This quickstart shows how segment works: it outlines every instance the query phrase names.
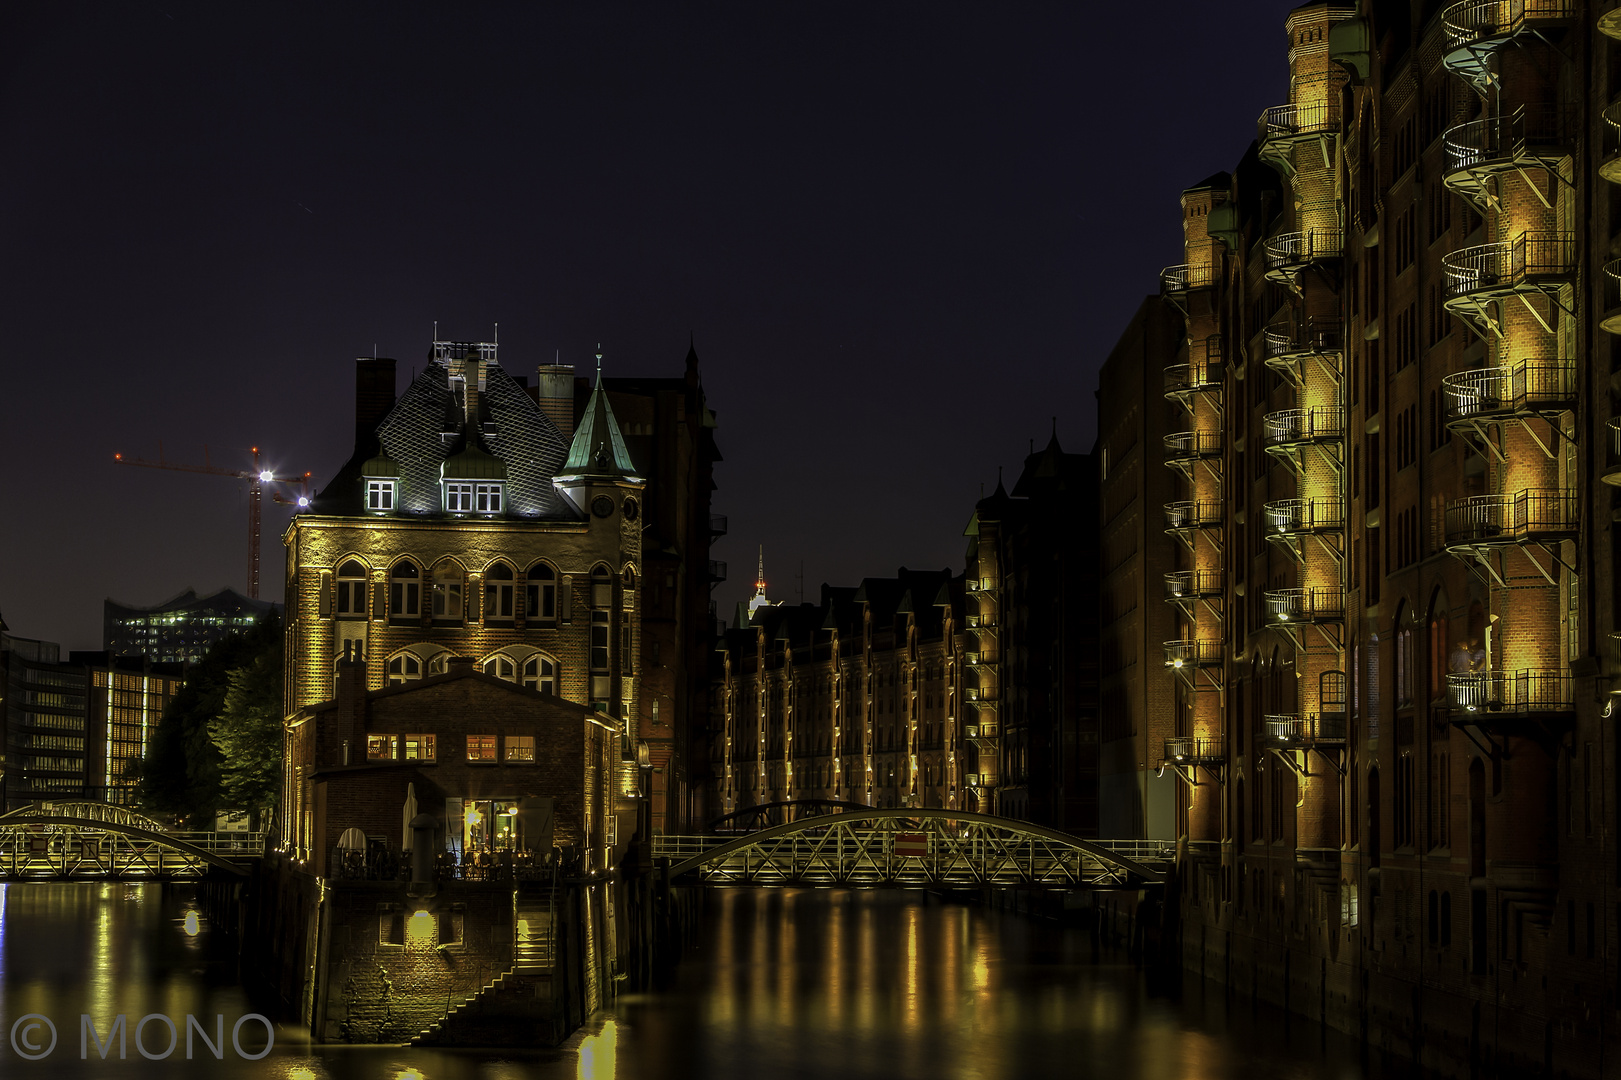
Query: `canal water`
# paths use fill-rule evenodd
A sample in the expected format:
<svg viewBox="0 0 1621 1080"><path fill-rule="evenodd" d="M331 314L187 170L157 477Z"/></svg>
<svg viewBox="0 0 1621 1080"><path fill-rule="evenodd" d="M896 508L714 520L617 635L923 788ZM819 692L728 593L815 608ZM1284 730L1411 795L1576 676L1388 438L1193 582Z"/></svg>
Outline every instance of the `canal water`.
<svg viewBox="0 0 1621 1080"><path fill-rule="evenodd" d="M194 1077L299 1080L514 1080L574 1077L822 1078L904 1077L1029 1080L1046 1077L1355 1080L1371 1075L1354 1040L1285 1014L1225 1000L1218 988L1190 978L1171 991L1156 991L1120 951L1096 946L1087 931L903 891L717 890L708 898L700 937L657 992L622 996L562 1049L521 1053L314 1046L295 1028L279 1027L265 1056L266 1030L257 1019L229 938L209 925L188 886L41 883L0 885L0 1077ZM191 1060L185 1060L189 1014L224 1056L218 1060L194 1028ZM120 1013L125 1017L126 1058L109 1032ZM56 1048L38 1058L51 1039L42 1017L56 1028ZM81 1034L86 1014L96 1032Z"/></svg>

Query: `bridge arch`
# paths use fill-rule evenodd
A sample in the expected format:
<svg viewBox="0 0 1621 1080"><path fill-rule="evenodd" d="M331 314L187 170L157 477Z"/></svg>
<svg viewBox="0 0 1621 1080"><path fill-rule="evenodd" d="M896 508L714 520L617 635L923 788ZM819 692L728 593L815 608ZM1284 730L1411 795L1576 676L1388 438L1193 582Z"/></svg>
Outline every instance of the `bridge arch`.
<svg viewBox="0 0 1621 1080"><path fill-rule="evenodd" d="M99 802L76 801L66 802L34 803L0 815L0 849L9 849L0 853L0 878L11 877L4 865L7 855L19 833L31 832L38 826L55 826L71 834L82 832L105 834L158 845L187 858L197 860L237 876L248 876L248 870L239 864L195 843L170 834L159 822L123 807Z"/></svg>
<svg viewBox="0 0 1621 1080"><path fill-rule="evenodd" d="M665 838L671 878L695 872L708 882L833 884L1010 885L1046 887L1128 887L1165 882L1164 872L1142 861L1141 855L1156 853L1164 859L1164 846L1150 842L1132 847L1129 853L1043 825L958 810L866 807L808 817L711 845L716 838Z"/></svg>

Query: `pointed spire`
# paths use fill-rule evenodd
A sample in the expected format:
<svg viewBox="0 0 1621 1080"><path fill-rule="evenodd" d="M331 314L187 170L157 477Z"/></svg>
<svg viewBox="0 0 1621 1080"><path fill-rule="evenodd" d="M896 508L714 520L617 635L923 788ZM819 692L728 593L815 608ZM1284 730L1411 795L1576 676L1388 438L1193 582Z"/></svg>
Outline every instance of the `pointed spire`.
<svg viewBox="0 0 1621 1080"><path fill-rule="evenodd" d="M632 460L602 383L601 367L602 355L600 342L596 355L597 373L594 387L572 441L567 459L556 479L560 480L591 476L617 477L622 476L641 479Z"/></svg>
<svg viewBox="0 0 1621 1080"><path fill-rule="evenodd" d="M748 610L751 616L758 608L774 606L768 599L766 593L766 582L764 574L763 543L759 548L759 559L756 583L756 592L753 598L748 602Z"/></svg>

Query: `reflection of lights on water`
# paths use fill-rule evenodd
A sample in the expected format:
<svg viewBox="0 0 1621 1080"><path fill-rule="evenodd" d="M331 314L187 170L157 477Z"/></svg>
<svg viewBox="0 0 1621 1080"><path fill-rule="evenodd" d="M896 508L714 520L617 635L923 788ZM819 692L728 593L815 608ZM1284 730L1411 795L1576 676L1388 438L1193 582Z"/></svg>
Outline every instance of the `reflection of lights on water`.
<svg viewBox="0 0 1621 1080"><path fill-rule="evenodd" d="M200 931L200 920L198 914L194 911L187 911L184 917L183 924L184 933L189 936L194 937L198 935Z"/></svg>
<svg viewBox="0 0 1621 1080"><path fill-rule="evenodd" d="M406 1068L395 1073L394 1080L424 1080L423 1075L417 1070L413 1068Z"/></svg>
<svg viewBox="0 0 1621 1080"><path fill-rule="evenodd" d="M614 1020L607 1020L599 1034L585 1038L580 1042L577 1073L578 1080L611 1080L615 1074L616 1064L615 1060L617 1036L616 1026Z"/></svg>
<svg viewBox="0 0 1621 1080"><path fill-rule="evenodd" d="M319 1074L307 1064L299 1064L290 1068L286 1074L288 1080L318 1080Z"/></svg>

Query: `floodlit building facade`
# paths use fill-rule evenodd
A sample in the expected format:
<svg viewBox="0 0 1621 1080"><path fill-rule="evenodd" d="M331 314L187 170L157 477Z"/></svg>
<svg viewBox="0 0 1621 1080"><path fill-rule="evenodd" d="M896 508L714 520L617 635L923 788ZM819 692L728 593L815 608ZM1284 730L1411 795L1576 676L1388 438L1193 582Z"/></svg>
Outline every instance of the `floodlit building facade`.
<svg viewBox="0 0 1621 1080"><path fill-rule="evenodd" d="M1615 1009L1620 897L1615 892L1616 752L1610 712L1618 684L1611 508L1617 476L1613 330L1621 330L1613 255L1621 216L1611 99L1621 82L1621 16L1574 0L1302 6L1286 17L1289 99L1261 114L1257 140L1239 166L1183 193L1184 255L1162 275L1163 296L1183 313L1187 339L1164 377L1186 427L1165 437L1163 463L1179 486L1163 513L1182 553L1165 580L1181 629L1164 647L1162 679L1175 693L1161 764L1179 779L1180 911L1186 964L1294 1009L1367 1034L1376 1047L1450 1070L1471 1064L1598 1076L1616 1051L1599 1018Z"/></svg>

